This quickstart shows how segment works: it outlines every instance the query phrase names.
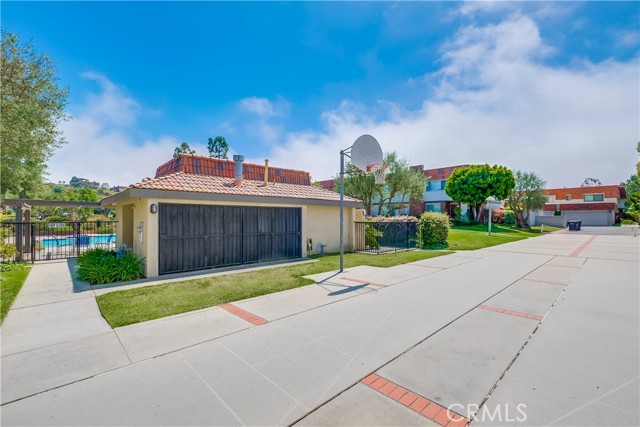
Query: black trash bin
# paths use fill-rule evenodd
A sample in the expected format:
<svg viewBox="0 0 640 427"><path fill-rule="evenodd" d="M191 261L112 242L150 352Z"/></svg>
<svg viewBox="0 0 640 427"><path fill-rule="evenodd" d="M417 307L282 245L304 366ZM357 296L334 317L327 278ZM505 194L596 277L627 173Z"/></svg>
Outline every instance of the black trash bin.
<svg viewBox="0 0 640 427"><path fill-rule="evenodd" d="M569 231L580 231L581 229L581 221L567 221L567 224Z"/></svg>

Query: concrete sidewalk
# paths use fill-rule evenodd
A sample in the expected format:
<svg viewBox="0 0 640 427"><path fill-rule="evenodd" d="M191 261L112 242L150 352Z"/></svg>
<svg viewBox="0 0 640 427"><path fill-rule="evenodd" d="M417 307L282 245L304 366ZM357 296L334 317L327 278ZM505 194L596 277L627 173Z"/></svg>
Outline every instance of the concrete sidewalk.
<svg viewBox="0 0 640 427"><path fill-rule="evenodd" d="M72 279L74 260L36 263L31 271L2 326L2 404L8 402L131 364L114 331L103 318L96 303L94 295L88 284Z"/></svg>
<svg viewBox="0 0 640 427"><path fill-rule="evenodd" d="M307 425L457 425L442 409L453 405L467 420L474 415L473 406L493 402L513 403L512 396L531 402L528 425L540 425L551 419L568 426L573 418L563 416L602 394L617 408L617 423L638 423L638 404L619 397L613 386L633 387L634 366L638 365L637 323L638 241L632 237L555 234L472 252L460 253L386 269L361 267L314 277L320 284L178 316L112 330L120 349L119 367L106 369L102 374L2 405L2 425L286 425L297 422ZM565 368L565 376L553 377L553 356L567 333L580 335L571 330L573 319L594 332L561 351L562 360L584 360L584 366L600 361L612 337L629 337L627 350L609 358L598 378L611 377L611 381L599 381L600 389L574 397L584 383L584 372ZM559 406L526 393L528 383L537 379L525 374L535 371L548 372L549 391L557 388L568 400ZM5 374L29 380L28 367L37 358L18 360L5 366L5 359L21 355L18 332L8 338L14 352L3 358L3 402L14 400L5 398ZM605 425L615 419L597 409L590 425ZM618 272L610 277L619 285L609 287L603 274L613 269ZM588 296L603 301L600 307L588 309ZM82 356L104 352L89 344ZM621 300L628 305L622 317L615 310ZM79 341L102 334L83 336L77 331ZM565 389L553 382L570 384ZM101 330L97 322L90 331ZM621 374L607 373L614 368Z"/></svg>

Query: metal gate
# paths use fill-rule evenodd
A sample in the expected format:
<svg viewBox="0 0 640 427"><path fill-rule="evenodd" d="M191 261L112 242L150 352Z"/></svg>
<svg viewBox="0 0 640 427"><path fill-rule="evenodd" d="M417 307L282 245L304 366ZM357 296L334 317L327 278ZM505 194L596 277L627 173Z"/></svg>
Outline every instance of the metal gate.
<svg viewBox="0 0 640 427"><path fill-rule="evenodd" d="M116 225L117 221L91 221L85 222L74 221L70 222L4 222L0 224L0 233L2 248L0 255L0 261L35 261L74 258L84 251L93 248L115 249Z"/></svg>
<svg viewBox="0 0 640 427"><path fill-rule="evenodd" d="M379 254L379 253L405 251L417 248L418 244L418 229L416 221L368 221L364 222L355 222L355 251Z"/></svg>
<svg viewBox="0 0 640 427"><path fill-rule="evenodd" d="M284 259L301 257L301 208L295 208L221 206L171 204L159 204L159 273L162 274Z"/></svg>

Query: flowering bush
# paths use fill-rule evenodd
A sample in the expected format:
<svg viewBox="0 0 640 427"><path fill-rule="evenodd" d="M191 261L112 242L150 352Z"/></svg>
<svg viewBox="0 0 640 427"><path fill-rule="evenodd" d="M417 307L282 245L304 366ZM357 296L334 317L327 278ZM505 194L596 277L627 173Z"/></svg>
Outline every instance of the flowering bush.
<svg viewBox="0 0 640 427"><path fill-rule="evenodd" d="M492 213L492 222L495 224L503 224L505 220L505 213L503 209L494 209Z"/></svg>

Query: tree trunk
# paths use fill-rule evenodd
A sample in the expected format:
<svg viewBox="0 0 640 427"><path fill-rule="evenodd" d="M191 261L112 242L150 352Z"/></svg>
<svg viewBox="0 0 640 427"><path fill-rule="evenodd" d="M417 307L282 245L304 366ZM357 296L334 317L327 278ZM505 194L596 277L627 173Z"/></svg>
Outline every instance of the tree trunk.
<svg viewBox="0 0 640 427"><path fill-rule="evenodd" d="M530 212L529 210L524 210L522 214L523 216L523 228L530 230L531 228L529 224L529 220Z"/></svg>

